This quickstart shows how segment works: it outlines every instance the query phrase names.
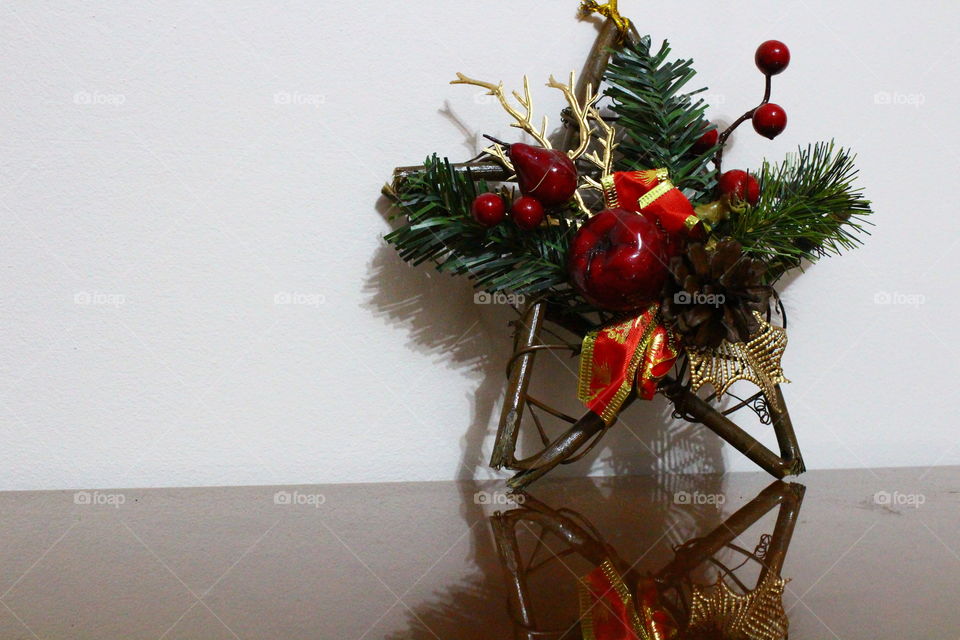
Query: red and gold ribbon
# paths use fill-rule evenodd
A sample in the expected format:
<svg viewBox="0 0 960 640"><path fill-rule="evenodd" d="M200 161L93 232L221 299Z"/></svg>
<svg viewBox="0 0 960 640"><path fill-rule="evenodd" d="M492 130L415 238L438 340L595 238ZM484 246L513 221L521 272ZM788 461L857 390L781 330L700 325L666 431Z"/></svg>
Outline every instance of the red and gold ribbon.
<svg viewBox="0 0 960 640"><path fill-rule="evenodd" d="M665 168L642 171L631 171L617 172L603 178L602 183L605 206L609 208L619 208L641 213L658 221L667 233L690 233L698 236L704 230L692 204L672 183Z"/></svg>
<svg viewBox="0 0 960 640"><path fill-rule="evenodd" d="M633 318L588 334L583 341L580 359L578 397L608 425L614 421L621 406L635 385L638 396L650 400L656 392L658 382L669 371L679 354L680 347L660 321L659 304L655 303ZM643 171L615 172L601 180L605 204L609 208L620 208L636 212L655 220L667 234L682 234L700 237L705 231L689 200L670 182L667 170L662 168Z"/></svg>
<svg viewBox="0 0 960 640"><path fill-rule="evenodd" d="M636 317L587 334L584 338L580 358L578 397L591 410L601 416L606 424L612 424L621 406L636 384L638 396L651 400L656 391L658 382L671 368L679 353L678 345L660 321L659 303L654 303Z"/></svg>

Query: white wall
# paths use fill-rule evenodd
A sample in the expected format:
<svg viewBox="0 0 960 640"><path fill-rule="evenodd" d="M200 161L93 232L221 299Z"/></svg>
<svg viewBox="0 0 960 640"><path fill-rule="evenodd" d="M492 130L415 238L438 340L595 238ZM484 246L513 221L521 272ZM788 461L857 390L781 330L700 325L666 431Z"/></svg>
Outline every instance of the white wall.
<svg viewBox="0 0 960 640"><path fill-rule="evenodd" d="M474 305L468 284L404 266L380 240L388 229L377 194L395 165L416 163L433 150L467 159L477 132L510 136L505 117L470 88L447 85L456 71L515 83L527 72L537 88L538 108L554 117L561 104L540 82L580 66L595 34L594 26L574 20L576 1L532 2L178 2L13 2L1 8L0 283L0 423L0 489L448 479L485 471L509 341L505 310ZM774 99L789 111L789 129L772 144L742 128L726 166L755 167L764 155L777 159L799 144L832 137L857 149L864 183L875 202L877 228L862 250L817 265L786 288L791 344L785 359L789 403L810 468L960 463L955 416L957 215L954 191L958 166L957 82L960 54L956 3L926 2L922 11L905 11L902 2L673 2L655 11L639 0L622 0L622 10L656 38L670 37L677 54L693 57L715 103L711 116L728 121L756 102L763 86L752 61L754 46L771 36L788 42L795 59L775 82ZM752 464L699 431L664 431L663 404L634 411L599 454L571 471L749 469ZM877 293L923 297L920 305L874 303ZM552 384L572 398L572 378L558 373ZM876 104L880 91L912 104ZM283 293L297 293L302 304L274 304ZM674 446L671 463L656 463L656 454Z"/></svg>

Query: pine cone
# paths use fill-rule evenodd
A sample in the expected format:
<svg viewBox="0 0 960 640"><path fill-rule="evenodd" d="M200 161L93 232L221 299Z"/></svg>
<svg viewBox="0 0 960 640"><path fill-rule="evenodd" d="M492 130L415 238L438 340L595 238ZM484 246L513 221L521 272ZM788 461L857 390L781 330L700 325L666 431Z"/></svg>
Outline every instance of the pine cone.
<svg viewBox="0 0 960 640"><path fill-rule="evenodd" d="M667 325L679 333L687 346L698 348L716 348L724 338L731 342L745 342L759 327L752 311L766 311L772 289L761 282L767 267L763 261L750 258L743 254L741 245L733 239L724 239L708 250L700 242L688 245L685 253L672 258L670 265L671 278L664 289L663 317Z"/></svg>

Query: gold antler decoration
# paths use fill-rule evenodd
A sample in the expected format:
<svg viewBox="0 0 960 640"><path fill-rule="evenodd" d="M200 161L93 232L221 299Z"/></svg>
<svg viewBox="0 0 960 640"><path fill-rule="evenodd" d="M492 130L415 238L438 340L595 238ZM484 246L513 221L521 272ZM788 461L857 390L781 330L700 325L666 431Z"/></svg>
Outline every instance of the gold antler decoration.
<svg viewBox="0 0 960 640"><path fill-rule="evenodd" d="M569 83L565 84L558 81L551 75L547 86L562 91L569 107L569 112L578 128L579 138L579 145L574 149L568 151L568 156L574 160L580 157L587 149L591 142L593 130L589 122L592 110L600 95L593 95L592 86L588 86L582 104L575 95L575 73L570 71Z"/></svg>
<svg viewBox="0 0 960 640"><path fill-rule="evenodd" d="M605 17L613 21L620 33L621 39L625 36L631 25L630 20L622 16L618 10L618 0L610 0L606 3L602 4L594 0L585 0L581 2L580 9L581 13L587 15L595 13Z"/></svg>
<svg viewBox="0 0 960 640"><path fill-rule="evenodd" d="M600 181L584 174L583 179L586 187L603 192L602 180L613 174L613 153L617 145L615 141L616 131L601 115L595 106L591 106L589 110L589 116L593 121L602 135L596 138L602 151L602 155L595 149L581 156L600 170Z"/></svg>
<svg viewBox="0 0 960 640"><path fill-rule="evenodd" d="M596 105L601 96L593 91L592 85L587 86L583 100L577 99L575 85L575 73L571 71L568 83L561 83L551 75L547 86L562 91L568 106L568 111L572 119L571 126L577 126L579 141L578 146L566 153L574 162L581 157L600 169L602 178L612 173L612 154L615 147L615 131L602 117ZM528 77L523 77L523 93L512 91L512 95L519 105L519 109L510 102L502 83L495 84L471 78L457 72L457 79L450 83L476 86L486 89L488 94L496 97L504 109L515 121L510 125L529 133L543 148L552 148L547 136L548 121L545 116L539 129L533 125L533 106ZM495 158L511 172L515 170L502 145L496 142L482 151ZM603 191L601 183L589 176L582 176L583 187ZM589 209L578 192L575 197L581 210L589 215ZM602 152L602 156L595 150L587 152L593 139L598 139ZM594 138L598 129L603 137Z"/></svg>
<svg viewBox="0 0 960 640"><path fill-rule="evenodd" d="M470 78L461 73L457 73L457 80L451 81L451 84L463 84L481 87L488 90L488 95L495 96L508 114L517 121L510 125L521 129L529 134L542 146L548 149L552 148L546 134L548 123L547 117L545 115L539 130L532 124L533 114L532 96L530 91L528 78L524 75L523 82L523 93L522 97L516 90L511 93L525 113L521 113L518 109L511 104L505 93L502 82L495 84ZM494 156L512 172L513 166L500 144L495 144L483 151Z"/></svg>

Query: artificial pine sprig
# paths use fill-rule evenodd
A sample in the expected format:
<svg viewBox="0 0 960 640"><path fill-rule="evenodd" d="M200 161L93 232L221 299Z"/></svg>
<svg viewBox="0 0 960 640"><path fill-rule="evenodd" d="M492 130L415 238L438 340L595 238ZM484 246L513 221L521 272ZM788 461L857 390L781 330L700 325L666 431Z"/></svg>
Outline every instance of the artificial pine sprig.
<svg viewBox="0 0 960 640"><path fill-rule="evenodd" d="M696 96L707 88L684 91L684 87L693 79L696 73L689 59L666 60L672 50L665 40L656 53L652 53L650 36L645 36L634 43L628 43L613 54L604 79L610 85L604 94L613 99L611 109L618 115L617 124L626 134L619 147L621 155L616 166L617 170L640 170L663 167L669 170L672 182L696 202L708 196L715 184L715 174L710 162L717 150L717 146L695 153L694 146L704 133L715 127L703 116L708 104Z"/></svg>
<svg viewBox="0 0 960 640"><path fill-rule="evenodd" d="M569 294L565 265L567 248L576 229L566 216L558 216L552 224L528 231L508 222L489 229L480 225L470 215L471 205L476 196L490 190L485 181L473 179L469 172L455 170L447 160L434 155L425 161L423 171L408 176L393 192L396 218L404 218L405 224L385 236L385 240L396 247L402 259L413 264L433 261L440 271L470 277L477 288L492 292L503 291L532 296L553 289L559 298Z"/></svg>
<svg viewBox="0 0 960 640"><path fill-rule="evenodd" d="M801 148L780 164L764 163L759 176L761 194L757 204L732 215L729 221L716 231L732 236L742 244L745 252L768 262L770 274L775 278L788 269L801 266L804 260L813 262L826 255L835 255L859 245L862 241L858 234L870 232L865 228L873 224L866 218L872 213L870 202L864 198L861 187L855 184L858 172L854 165L855 155L830 141Z"/></svg>

